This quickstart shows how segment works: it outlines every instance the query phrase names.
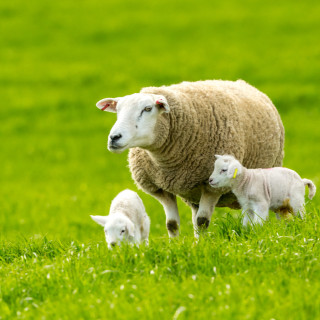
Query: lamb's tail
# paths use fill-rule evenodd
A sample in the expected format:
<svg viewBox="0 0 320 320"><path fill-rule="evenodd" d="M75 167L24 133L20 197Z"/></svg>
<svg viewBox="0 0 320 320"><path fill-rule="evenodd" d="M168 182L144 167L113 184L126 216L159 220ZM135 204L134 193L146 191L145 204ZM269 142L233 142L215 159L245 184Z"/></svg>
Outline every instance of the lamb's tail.
<svg viewBox="0 0 320 320"><path fill-rule="evenodd" d="M309 189L309 193L308 198L311 199L313 198L316 192L316 187L312 181L307 179L302 179L303 182L306 187L307 185Z"/></svg>

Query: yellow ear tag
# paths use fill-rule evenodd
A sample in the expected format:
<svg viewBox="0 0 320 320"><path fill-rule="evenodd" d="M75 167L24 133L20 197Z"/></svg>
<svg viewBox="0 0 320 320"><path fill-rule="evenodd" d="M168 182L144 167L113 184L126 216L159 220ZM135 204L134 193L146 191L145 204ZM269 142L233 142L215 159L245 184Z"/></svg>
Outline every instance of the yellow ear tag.
<svg viewBox="0 0 320 320"><path fill-rule="evenodd" d="M238 169L236 168L234 172L233 179L235 179L237 174Z"/></svg>

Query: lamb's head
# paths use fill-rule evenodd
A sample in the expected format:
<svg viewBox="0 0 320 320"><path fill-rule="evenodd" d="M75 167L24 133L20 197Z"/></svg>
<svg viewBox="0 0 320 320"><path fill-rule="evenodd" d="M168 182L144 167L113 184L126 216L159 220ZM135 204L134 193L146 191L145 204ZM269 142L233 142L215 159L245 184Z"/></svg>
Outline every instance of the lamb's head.
<svg viewBox="0 0 320 320"><path fill-rule="evenodd" d="M113 152L120 153L128 148L137 147L147 147L152 145L155 140L155 128L159 115L164 112L168 113L170 110L168 103L165 97L161 95L136 93L134 94L119 98L108 98L100 100L96 105L100 110L117 113L117 120L110 132L108 139L108 149Z"/></svg>
<svg viewBox="0 0 320 320"><path fill-rule="evenodd" d="M216 155L216 160L214 166L214 170L209 179L209 183L212 187L216 188L225 187L232 187L234 179L242 173L242 166L239 161L232 156L228 155Z"/></svg>
<svg viewBox="0 0 320 320"><path fill-rule="evenodd" d="M120 245L121 242L125 241L132 242L134 239L134 225L131 220L124 216L115 214L116 215L102 216L90 216L93 220L104 227L104 229L106 240L110 249L116 245Z"/></svg>

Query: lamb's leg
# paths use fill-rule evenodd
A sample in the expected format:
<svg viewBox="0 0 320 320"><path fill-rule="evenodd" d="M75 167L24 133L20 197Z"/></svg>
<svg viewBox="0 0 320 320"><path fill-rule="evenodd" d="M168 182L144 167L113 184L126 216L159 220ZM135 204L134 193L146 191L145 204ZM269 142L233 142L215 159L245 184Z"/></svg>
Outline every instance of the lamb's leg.
<svg viewBox="0 0 320 320"><path fill-rule="evenodd" d="M303 185L303 194L302 192L300 195L298 190L290 200L289 204L289 208L288 210L296 216L300 216L302 220L303 219L305 215L305 209L304 192L305 190Z"/></svg>
<svg viewBox="0 0 320 320"><path fill-rule="evenodd" d="M258 202L253 205L252 208L255 215L253 220L254 224L258 224L262 225L267 218L268 218L269 212L269 208L268 203L264 202Z"/></svg>
<svg viewBox="0 0 320 320"><path fill-rule="evenodd" d="M243 226L246 227L249 225L253 225L258 224L262 225L263 223L267 218L269 213L268 209L268 205L265 203L253 203L255 204L246 205L243 209L242 214L243 212Z"/></svg>
<svg viewBox="0 0 320 320"><path fill-rule="evenodd" d="M304 205L302 205L297 211L295 214L295 215L299 215L301 219L304 219L306 211L305 210Z"/></svg>
<svg viewBox="0 0 320 320"><path fill-rule="evenodd" d="M218 201L221 195L221 194L209 192L204 188L203 189L199 205L199 208L196 216L196 220L194 222L194 229L196 233L200 227L202 229L207 229L209 225L214 209L214 208Z"/></svg>
<svg viewBox="0 0 320 320"><path fill-rule="evenodd" d="M247 227L248 225L252 225L254 221L254 213L251 209L247 208L244 208L242 212L243 214L243 221L242 223L244 227Z"/></svg>
<svg viewBox="0 0 320 320"><path fill-rule="evenodd" d="M197 222L197 214L199 207L197 205L191 204L192 216L192 220L194 228L194 234L195 238L199 238Z"/></svg>
<svg viewBox="0 0 320 320"><path fill-rule="evenodd" d="M141 231L141 239L143 242L144 240L147 246L149 243L149 239L148 241L150 230L150 220L148 216L146 214L143 220L143 224L142 227L140 231Z"/></svg>
<svg viewBox="0 0 320 320"><path fill-rule="evenodd" d="M179 231L180 219L177 205L176 196L172 194L165 191L158 191L160 192L153 193L152 196L158 200L162 205L164 209L166 217L166 226L168 231L169 237L175 237L179 235Z"/></svg>

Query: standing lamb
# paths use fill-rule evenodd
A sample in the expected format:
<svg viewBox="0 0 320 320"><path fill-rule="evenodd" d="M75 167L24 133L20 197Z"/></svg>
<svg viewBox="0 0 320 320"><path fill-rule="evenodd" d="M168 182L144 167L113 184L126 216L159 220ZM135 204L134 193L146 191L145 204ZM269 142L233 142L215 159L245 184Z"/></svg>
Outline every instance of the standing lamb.
<svg viewBox="0 0 320 320"><path fill-rule="evenodd" d="M249 223L253 224L257 223L262 224L267 218L270 210L274 211L279 219L280 215L284 218L289 218L292 214L304 217L304 204L305 186L309 187L309 199L313 198L316 192L316 188L312 181L307 179L302 179L295 171L285 168L280 167L265 169L248 169L242 166L241 163L232 156L227 155L221 156L216 154L215 168L209 180L209 184L214 188L229 187L236 196L243 210L244 214L243 226L245 226Z"/></svg>
<svg viewBox="0 0 320 320"><path fill-rule="evenodd" d="M180 221L176 199L177 194L192 208L192 219L196 234L198 227L208 227L215 206L240 208L235 197L228 188L214 189L209 187L208 179L214 168L214 154L233 154L249 168L281 166L283 157L284 129L278 112L268 97L242 80L235 81L207 80L208 81L188 82L169 86L144 88L138 93L119 98L108 98L100 100L96 106L102 110L117 113L117 120L110 132L108 142L108 149L112 152L119 153L129 148L129 166L134 180L138 187L158 200L164 207L168 232L170 237L178 236Z"/></svg>
<svg viewBox="0 0 320 320"><path fill-rule="evenodd" d="M109 249L117 244L119 244L123 241L127 241L133 243L138 244L145 240L148 245L148 239L150 227L150 220L145 210L145 208L141 199L136 192L129 190L124 190L117 195L113 200L111 204L110 211L108 216L90 216L94 221L103 226Z"/></svg>

